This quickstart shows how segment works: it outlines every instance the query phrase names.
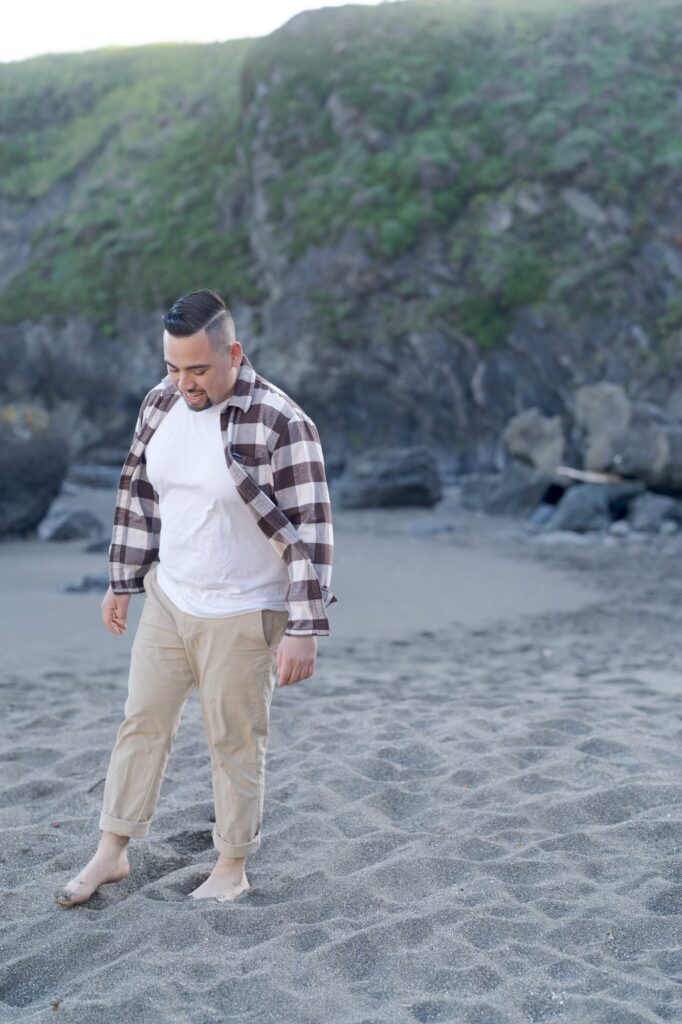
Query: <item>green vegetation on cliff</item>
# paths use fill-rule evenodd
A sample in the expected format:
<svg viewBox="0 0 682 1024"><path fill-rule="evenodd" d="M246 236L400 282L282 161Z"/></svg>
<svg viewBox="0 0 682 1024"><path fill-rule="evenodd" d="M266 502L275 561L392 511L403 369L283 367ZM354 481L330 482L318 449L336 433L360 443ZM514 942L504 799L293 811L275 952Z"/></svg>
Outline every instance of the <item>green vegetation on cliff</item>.
<svg viewBox="0 0 682 1024"><path fill-rule="evenodd" d="M25 268L6 285L0 308L4 320L85 314L106 327L117 308L143 310L163 306L185 281L229 280L234 293L247 300L257 300L245 227L227 232L222 229L238 178L236 159L239 73L249 42L236 41L224 44L147 46L131 49L111 49L76 55L41 57L0 68L3 99L0 129L6 137L0 164L0 193L14 202L18 221L35 209L49 211L31 239L32 257Z"/></svg>
<svg viewBox="0 0 682 1024"><path fill-rule="evenodd" d="M160 46L37 59L0 67L2 154L0 161L0 192L29 226L31 209L41 210L40 225L30 236L30 255L5 285L0 311L3 321L83 313L106 327L119 307L141 310L161 308L183 291L204 283L222 288L230 300L257 304L267 295L251 236L255 166L267 159L272 173L258 179L269 227L289 261L296 261L312 245L333 245L348 227L356 229L377 263L405 259L426 237L437 237L445 255L448 286L421 307L424 318L449 322L487 347L505 338L517 309L537 303L582 303L588 308L617 311L623 297L619 276L669 191L680 186L682 150L679 131L682 27L677 0L527 4L498 0L477 11L471 3L410 1L371 8L350 6L300 15L266 39L199 46ZM328 322L343 324L345 307L329 308L329 299L311 296ZM668 328L678 310L673 299L658 320Z"/></svg>

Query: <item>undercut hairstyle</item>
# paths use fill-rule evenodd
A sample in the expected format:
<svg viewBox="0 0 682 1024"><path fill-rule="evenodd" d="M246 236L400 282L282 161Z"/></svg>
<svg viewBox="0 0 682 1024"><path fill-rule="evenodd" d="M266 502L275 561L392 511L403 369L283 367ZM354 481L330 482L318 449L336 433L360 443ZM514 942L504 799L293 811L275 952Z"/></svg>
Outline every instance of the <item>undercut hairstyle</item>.
<svg viewBox="0 0 682 1024"><path fill-rule="evenodd" d="M236 339L234 321L222 298L215 290L204 289L189 293L177 300L163 317L163 321L166 331L174 337L188 337L204 329L212 347L216 352L225 352Z"/></svg>

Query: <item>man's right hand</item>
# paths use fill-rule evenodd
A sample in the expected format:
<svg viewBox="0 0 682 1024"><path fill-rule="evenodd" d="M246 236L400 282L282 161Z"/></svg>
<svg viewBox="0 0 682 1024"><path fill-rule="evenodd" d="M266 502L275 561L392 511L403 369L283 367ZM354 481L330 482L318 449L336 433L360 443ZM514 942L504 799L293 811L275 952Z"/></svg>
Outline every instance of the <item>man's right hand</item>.
<svg viewBox="0 0 682 1024"><path fill-rule="evenodd" d="M130 594L115 594L110 585L101 604L103 620L105 625L108 630L116 635L123 635L127 629L126 623Z"/></svg>

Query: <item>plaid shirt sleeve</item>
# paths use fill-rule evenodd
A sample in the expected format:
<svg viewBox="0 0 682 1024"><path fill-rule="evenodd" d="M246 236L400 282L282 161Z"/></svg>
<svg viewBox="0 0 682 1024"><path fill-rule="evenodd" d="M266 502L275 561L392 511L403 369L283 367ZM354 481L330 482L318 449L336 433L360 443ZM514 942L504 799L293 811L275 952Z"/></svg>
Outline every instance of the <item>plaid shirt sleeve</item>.
<svg viewBox="0 0 682 1024"><path fill-rule="evenodd" d="M275 499L279 508L294 527L315 570L317 581L306 578L304 566L298 574L296 561L301 555L294 549L289 557L293 560L290 584L286 599L289 610L289 620L285 631L286 635L328 635L330 631L325 608L338 600L330 588L333 559L333 533L330 498L326 479L322 449L317 428L310 418L295 417L289 420L277 439L271 458Z"/></svg>
<svg viewBox="0 0 682 1024"><path fill-rule="evenodd" d="M117 594L132 594L144 591L144 576L158 556L160 521L157 496L147 476L143 466L138 468L138 474L134 477L132 448L144 430L145 411L155 388L151 390L142 401L133 436L133 444L123 466L119 481L109 555L109 574L112 591Z"/></svg>

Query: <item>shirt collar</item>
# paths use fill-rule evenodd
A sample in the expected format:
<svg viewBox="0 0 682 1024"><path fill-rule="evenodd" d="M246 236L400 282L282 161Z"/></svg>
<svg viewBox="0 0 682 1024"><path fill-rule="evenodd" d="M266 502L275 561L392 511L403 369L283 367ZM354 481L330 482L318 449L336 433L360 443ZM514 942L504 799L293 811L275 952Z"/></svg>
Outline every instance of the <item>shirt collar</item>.
<svg viewBox="0 0 682 1024"><path fill-rule="evenodd" d="M255 372L251 363L247 356L243 352L238 374L233 391L226 403L227 406L234 405L246 412L252 401L255 379ZM169 392L178 392L176 387L172 382L168 374L163 378L162 383Z"/></svg>
<svg viewBox="0 0 682 1024"><path fill-rule="evenodd" d="M227 403L229 405L235 405L239 407L244 411L248 410L252 400L255 381L255 372L251 363L245 353L243 353L238 375L233 391Z"/></svg>

